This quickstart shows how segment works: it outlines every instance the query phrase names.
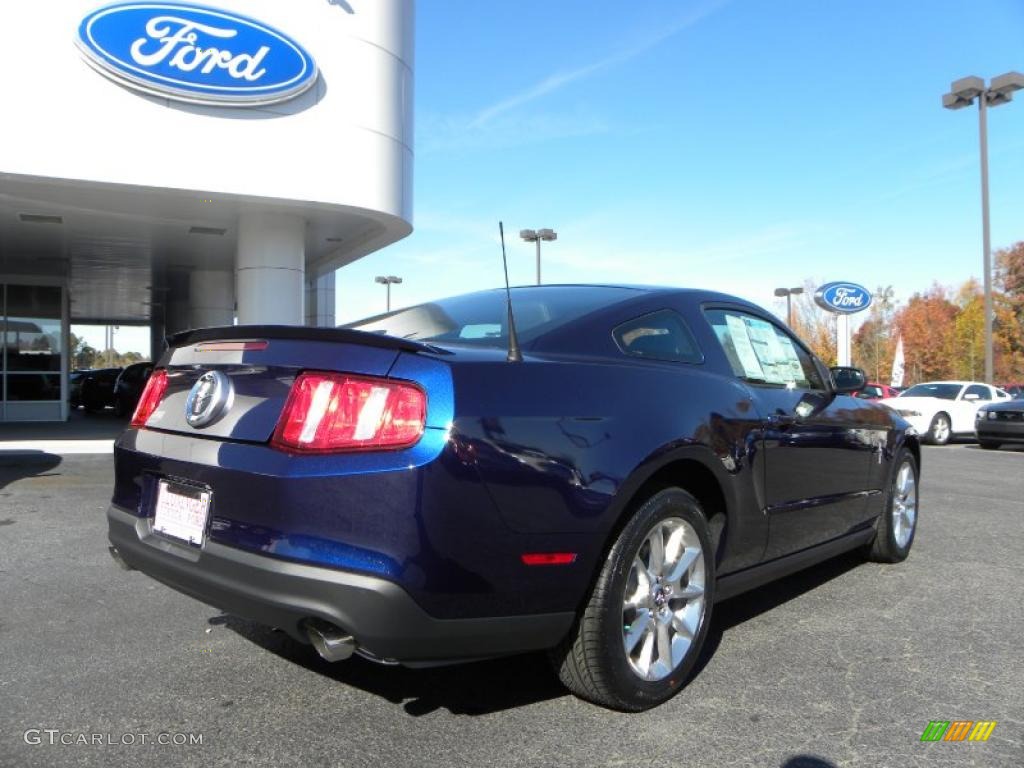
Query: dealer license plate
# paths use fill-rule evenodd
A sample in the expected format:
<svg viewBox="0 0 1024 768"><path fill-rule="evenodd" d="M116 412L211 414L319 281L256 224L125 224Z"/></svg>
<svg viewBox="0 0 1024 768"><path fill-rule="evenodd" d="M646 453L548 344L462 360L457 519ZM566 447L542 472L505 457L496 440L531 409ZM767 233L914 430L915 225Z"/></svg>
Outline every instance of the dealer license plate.
<svg viewBox="0 0 1024 768"><path fill-rule="evenodd" d="M211 491L159 480L153 526L155 532L198 546L202 546L206 529L211 497Z"/></svg>

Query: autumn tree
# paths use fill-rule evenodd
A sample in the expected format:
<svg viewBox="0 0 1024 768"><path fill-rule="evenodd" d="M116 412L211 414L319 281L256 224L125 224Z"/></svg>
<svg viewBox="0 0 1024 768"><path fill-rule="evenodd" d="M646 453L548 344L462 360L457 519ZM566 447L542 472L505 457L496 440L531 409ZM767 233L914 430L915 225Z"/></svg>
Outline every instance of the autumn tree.
<svg viewBox="0 0 1024 768"><path fill-rule="evenodd" d="M851 356L853 364L864 369L870 379L874 381L888 381L896 345L896 337L893 331L892 323L895 311L893 286L879 286L873 294L873 300L866 318L853 336Z"/></svg>
<svg viewBox="0 0 1024 768"><path fill-rule="evenodd" d="M1024 381L1024 240L995 253L995 285L998 290L994 295L994 318L993 329L994 371L997 383L1014 383Z"/></svg>
<svg viewBox="0 0 1024 768"><path fill-rule="evenodd" d="M894 317L894 325L897 332L902 334L904 342L905 369L911 382L950 378L953 374L953 350L955 342L955 322L959 308L948 298L946 289L936 283L928 291L913 295L908 302Z"/></svg>
<svg viewBox="0 0 1024 768"><path fill-rule="evenodd" d="M958 308L954 321L951 355L952 373L953 378L972 380L982 380L984 373L985 349L984 344L984 294L977 281L972 278L962 285L958 291L955 302Z"/></svg>
<svg viewBox="0 0 1024 768"><path fill-rule="evenodd" d="M818 287L808 279L804 284L804 293L792 296L793 314L793 330L826 365L835 365L837 360L836 337L836 322L835 315L818 307L812 299Z"/></svg>

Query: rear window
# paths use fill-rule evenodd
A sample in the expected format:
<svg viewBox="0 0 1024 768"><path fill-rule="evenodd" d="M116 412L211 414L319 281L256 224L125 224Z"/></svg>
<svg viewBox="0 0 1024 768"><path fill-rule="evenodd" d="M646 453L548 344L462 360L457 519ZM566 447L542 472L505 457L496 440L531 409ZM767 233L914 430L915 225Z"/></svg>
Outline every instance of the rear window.
<svg viewBox="0 0 1024 768"><path fill-rule="evenodd" d="M691 333L681 317L671 310L663 310L646 315L619 325L613 332L616 343L624 353L631 356L664 361L695 363L703 363L703 357Z"/></svg>
<svg viewBox="0 0 1024 768"><path fill-rule="evenodd" d="M342 327L420 341L451 342L484 346L505 347L508 339L506 293L502 290L494 290L449 298L402 309L350 323ZM520 341L525 342L601 308L638 295L635 290L625 288L584 286L560 286L556 287L517 288L512 291L512 303L517 333Z"/></svg>

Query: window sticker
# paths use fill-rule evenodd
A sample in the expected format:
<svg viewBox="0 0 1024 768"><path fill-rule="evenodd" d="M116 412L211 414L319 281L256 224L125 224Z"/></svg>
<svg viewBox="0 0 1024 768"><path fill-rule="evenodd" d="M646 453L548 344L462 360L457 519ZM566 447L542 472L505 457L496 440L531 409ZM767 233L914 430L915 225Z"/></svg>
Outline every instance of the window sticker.
<svg viewBox="0 0 1024 768"><path fill-rule="evenodd" d="M792 381L792 377L788 375L790 366L785 362L783 353L774 329L768 322L754 318L743 318L746 325L751 344L763 371L765 379L768 383L779 384L784 384L788 381Z"/></svg>
<svg viewBox="0 0 1024 768"><path fill-rule="evenodd" d="M746 378L760 380L767 380L766 376L751 341L748 331L747 325L742 318L728 313L725 317L731 339L739 361Z"/></svg>
<svg viewBox="0 0 1024 768"><path fill-rule="evenodd" d="M808 384L802 364L791 339L785 335L776 334L776 340L778 344L785 364L788 368L788 374L787 381L804 385Z"/></svg>

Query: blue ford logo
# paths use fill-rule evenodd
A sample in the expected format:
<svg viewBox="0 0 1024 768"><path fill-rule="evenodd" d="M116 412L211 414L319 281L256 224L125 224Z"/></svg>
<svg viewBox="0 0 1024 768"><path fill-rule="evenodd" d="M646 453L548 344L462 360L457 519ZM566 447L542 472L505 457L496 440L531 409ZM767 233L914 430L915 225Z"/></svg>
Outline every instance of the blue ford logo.
<svg viewBox="0 0 1024 768"><path fill-rule="evenodd" d="M92 12L83 19L79 27L77 41L89 63L105 75L122 84L147 93L196 104L254 106L280 102L295 97L313 85L317 77L317 67L311 56L292 39L263 23L232 13L205 7L172 3L138 2L113 5Z"/></svg>
<svg viewBox="0 0 1024 768"><path fill-rule="evenodd" d="M857 284L846 282L831 282L820 287L816 292L814 297L819 306L834 313L851 314L867 309L872 300L871 293L863 287Z"/></svg>

